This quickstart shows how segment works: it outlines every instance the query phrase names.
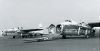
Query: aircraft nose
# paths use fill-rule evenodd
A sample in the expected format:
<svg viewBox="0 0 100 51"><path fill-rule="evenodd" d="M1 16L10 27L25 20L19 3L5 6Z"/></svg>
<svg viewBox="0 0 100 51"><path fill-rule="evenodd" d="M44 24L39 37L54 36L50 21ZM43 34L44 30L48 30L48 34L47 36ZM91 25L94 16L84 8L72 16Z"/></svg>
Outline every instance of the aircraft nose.
<svg viewBox="0 0 100 51"><path fill-rule="evenodd" d="M2 33L2 36L7 36L7 34L6 33Z"/></svg>

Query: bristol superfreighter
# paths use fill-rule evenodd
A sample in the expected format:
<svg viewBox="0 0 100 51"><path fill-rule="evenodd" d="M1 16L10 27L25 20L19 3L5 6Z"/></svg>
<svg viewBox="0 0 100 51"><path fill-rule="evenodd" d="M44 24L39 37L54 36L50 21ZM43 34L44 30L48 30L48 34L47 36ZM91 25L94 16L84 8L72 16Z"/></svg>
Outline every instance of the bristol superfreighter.
<svg viewBox="0 0 100 51"><path fill-rule="evenodd" d="M57 33L62 35L62 39L63 37L64 39L68 37L75 37L76 36L88 38L92 36L94 36L94 34L92 32L92 28L88 25L83 22L82 23L78 23L72 20L65 20L65 22L61 23L56 26L56 31Z"/></svg>
<svg viewBox="0 0 100 51"><path fill-rule="evenodd" d="M24 37L22 38L27 37L33 37L34 33L31 31L40 31L44 29L23 29L13 28L9 28L11 29L4 30L2 33L3 36L6 37L13 38L20 37Z"/></svg>

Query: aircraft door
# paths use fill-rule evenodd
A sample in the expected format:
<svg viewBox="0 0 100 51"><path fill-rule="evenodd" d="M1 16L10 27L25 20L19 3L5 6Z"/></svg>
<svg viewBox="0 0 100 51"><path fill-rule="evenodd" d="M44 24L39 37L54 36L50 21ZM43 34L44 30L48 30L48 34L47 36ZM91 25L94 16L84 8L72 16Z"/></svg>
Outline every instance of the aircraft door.
<svg viewBox="0 0 100 51"><path fill-rule="evenodd" d="M62 32L62 28L60 24L56 26L56 32L57 34L61 34Z"/></svg>

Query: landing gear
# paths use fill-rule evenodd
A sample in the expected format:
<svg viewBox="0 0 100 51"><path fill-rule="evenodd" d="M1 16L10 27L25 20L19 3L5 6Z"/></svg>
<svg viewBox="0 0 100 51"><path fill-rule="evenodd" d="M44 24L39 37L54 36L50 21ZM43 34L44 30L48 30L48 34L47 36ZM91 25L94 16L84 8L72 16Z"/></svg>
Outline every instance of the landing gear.
<svg viewBox="0 0 100 51"><path fill-rule="evenodd" d="M88 39L90 37L87 35L84 37Z"/></svg>
<svg viewBox="0 0 100 51"><path fill-rule="evenodd" d="M85 38L87 38L87 40L90 36L89 33L90 35L90 31L86 30L85 31Z"/></svg>
<svg viewBox="0 0 100 51"><path fill-rule="evenodd" d="M31 34L29 34L28 37L31 38L34 36Z"/></svg>
<svg viewBox="0 0 100 51"><path fill-rule="evenodd" d="M15 38L15 36L12 37Z"/></svg>
<svg viewBox="0 0 100 51"><path fill-rule="evenodd" d="M62 35L62 39L66 39L67 38L66 35Z"/></svg>

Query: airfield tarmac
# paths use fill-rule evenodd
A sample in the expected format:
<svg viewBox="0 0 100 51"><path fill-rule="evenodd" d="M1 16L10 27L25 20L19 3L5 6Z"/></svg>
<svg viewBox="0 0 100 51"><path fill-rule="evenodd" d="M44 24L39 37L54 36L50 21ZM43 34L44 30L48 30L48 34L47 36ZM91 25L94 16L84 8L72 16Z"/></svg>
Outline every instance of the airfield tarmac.
<svg viewBox="0 0 100 51"><path fill-rule="evenodd" d="M23 40L24 39L6 39L0 38L0 51L99 51L100 49L100 39L96 37L96 38L83 39L81 38L75 38L63 39L59 39L50 41L36 42L25 43Z"/></svg>

